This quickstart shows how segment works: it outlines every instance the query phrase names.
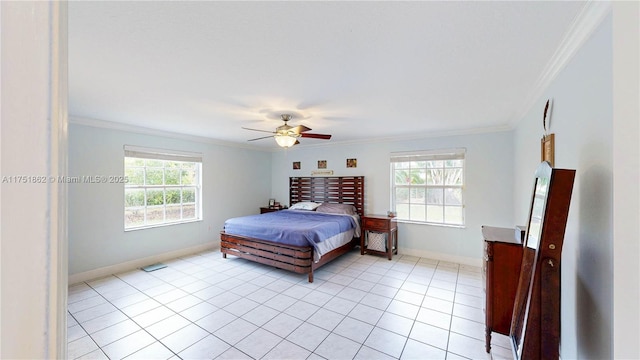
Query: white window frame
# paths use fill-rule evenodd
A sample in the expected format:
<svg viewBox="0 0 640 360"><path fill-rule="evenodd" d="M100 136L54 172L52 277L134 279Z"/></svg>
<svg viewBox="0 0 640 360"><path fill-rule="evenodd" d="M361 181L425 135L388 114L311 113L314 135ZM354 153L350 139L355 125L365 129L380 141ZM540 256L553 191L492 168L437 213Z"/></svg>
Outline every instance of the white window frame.
<svg viewBox="0 0 640 360"><path fill-rule="evenodd" d="M140 167L143 171L143 176L145 184L133 184L126 182L123 190L124 230L129 231L164 226L202 221L202 153L196 153L162 149L148 148L136 146L125 145L124 150L123 165L126 176L127 172L127 158L133 158L147 160L163 161L163 165L161 168L163 172L162 184L151 185L146 183L146 174L147 168L146 164ZM182 218L185 205L191 205L191 202L183 202L182 194L180 198L180 219L172 220L167 220L167 209L166 198L167 190L180 189L181 195L184 188L195 188L195 217L186 218ZM193 163L195 171L194 184L166 184L166 174L165 161L187 163ZM163 202L162 206L163 218L162 222L147 223L147 218L148 210L151 206L147 204L147 190L163 190ZM133 206L127 207L126 193L131 189L137 189L144 190L144 200L141 206ZM137 210L143 212L143 225L127 226L127 211ZM182 179L182 171L180 171L180 179ZM157 167L154 169L161 169ZM154 205L157 207L161 205Z"/></svg>
<svg viewBox="0 0 640 360"><path fill-rule="evenodd" d="M397 220L401 222L464 228L466 223L465 216L465 197L466 171L465 167L466 163L466 149L462 148L451 149L403 152L395 152L390 154L390 207L397 216ZM427 184L426 179L424 184L396 184L395 172L396 170L396 165L401 164L409 165L429 161L443 161L443 167L438 169L460 169L462 184ZM402 203L409 205L409 217L404 213L398 213L396 194L398 188L405 188L409 189L409 194L414 189L420 189L427 193L429 189L442 189L443 194L442 207L442 220L438 221L428 220L427 214L429 210L426 197L424 203L420 202L412 203L410 195L408 202ZM461 205L452 205L446 203L446 189L459 190L461 195ZM460 208L461 220L460 224L447 221L447 208L451 209L456 208ZM420 219L412 218L410 212L413 205L424 205L424 219ZM444 162L450 160L462 160L462 166L446 168ZM428 169L425 165L416 169ZM407 169L411 170L412 166Z"/></svg>

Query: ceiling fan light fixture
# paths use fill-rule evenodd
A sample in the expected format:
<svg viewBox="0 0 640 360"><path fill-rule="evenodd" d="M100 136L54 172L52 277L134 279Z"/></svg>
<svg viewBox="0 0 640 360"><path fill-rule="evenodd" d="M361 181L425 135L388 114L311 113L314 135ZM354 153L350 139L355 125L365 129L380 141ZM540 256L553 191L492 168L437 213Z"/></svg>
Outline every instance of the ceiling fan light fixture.
<svg viewBox="0 0 640 360"><path fill-rule="evenodd" d="M281 117L284 123L282 126L277 127L275 131L271 131L247 128L243 127L243 129L274 134L271 136L265 136L247 140L252 141L268 138L273 136L279 146L285 148L291 147L299 143L298 138L302 137L327 140L331 139L331 135L308 133L312 129L303 125L293 126L287 125L291 118L291 115L287 114L282 114Z"/></svg>
<svg viewBox="0 0 640 360"><path fill-rule="evenodd" d="M279 146L284 148L288 148L296 144L297 138L294 136L280 134L276 134L274 137L276 141Z"/></svg>

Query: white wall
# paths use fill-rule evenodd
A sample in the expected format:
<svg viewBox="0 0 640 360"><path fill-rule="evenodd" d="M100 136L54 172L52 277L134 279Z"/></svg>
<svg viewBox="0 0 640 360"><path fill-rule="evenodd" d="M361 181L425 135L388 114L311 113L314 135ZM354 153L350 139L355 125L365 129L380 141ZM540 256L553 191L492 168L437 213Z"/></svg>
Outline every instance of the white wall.
<svg viewBox="0 0 640 360"><path fill-rule="evenodd" d="M225 218L258 213L258 207L266 202L271 192L271 154L263 152L203 142L191 141L77 124L71 124L69 132L69 176L105 175L123 175L123 145L132 145L203 153L203 221L124 232L124 196L122 184L69 184L69 274L75 274L205 244L217 245Z"/></svg>
<svg viewBox="0 0 640 360"><path fill-rule="evenodd" d="M603 359L612 357L612 142L612 24L610 15L550 85L530 112L520 121L514 134L515 164L515 190L514 194L516 221L522 223L526 222L533 183L533 174L540 161L540 139L542 135L542 116L545 102L549 98L554 99L551 121L551 132L555 134L555 168L577 169L563 249L562 263L561 328L561 357L565 359L586 358Z"/></svg>
<svg viewBox="0 0 640 360"><path fill-rule="evenodd" d="M59 213L64 207L64 193L58 183L47 181L48 177L64 170L66 137L66 4L58 2L0 2L0 48L1 88L0 92L1 126L1 175L8 178L1 185L0 273L1 277L0 315L0 359L37 359L66 357L66 251L64 214Z"/></svg>
<svg viewBox="0 0 640 360"><path fill-rule="evenodd" d="M640 2L613 2L613 9L613 139L613 207L614 215L613 256L614 260L613 305L614 312L613 329L613 359L636 359L640 358L640 300L640 239L640 50Z"/></svg>
<svg viewBox="0 0 640 360"><path fill-rule="evenodd" d="M293 176L310 176L312 170L317 170L317 160L327 160L327 170L334 170L334 176L365 175L365 212L384 214L390 209L390 153L398 151L441 149L462 147L466 148L465 178L466 228L458 228L399 223L399 252L419 256L437 256L442 259L481 265L482 252L481 225L514 227L513 208L513 167L512 136L510 131L480 134L429 138L399 141L382 141L353 144L331 144L319 146L293 148L273 153L272 196L282 203L289 204L288 177ZM346 158L357 158L357 168L346 168ZM292 161L301 161L301 170L292 170Z"/></svg>

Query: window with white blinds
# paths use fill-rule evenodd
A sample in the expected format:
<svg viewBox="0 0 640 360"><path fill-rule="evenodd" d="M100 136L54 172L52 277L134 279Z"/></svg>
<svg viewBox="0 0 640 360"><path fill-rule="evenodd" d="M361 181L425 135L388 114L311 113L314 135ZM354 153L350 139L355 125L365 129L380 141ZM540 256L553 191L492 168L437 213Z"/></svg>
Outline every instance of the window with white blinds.
<svg viewBox="0 0 640 360"><path fill-rule="evenodd" d="M464 177L465 149L449 149L447 150L419 151L391 153L390 159L391 175L391 208L396 214L398 220L412 222L442 225L464 226Z"/></svg>
<svg viewBox="0 0 640 360"><path fill-rule="evenodd" d="M201 184L202 162L202 154L195 153L137 147L125 145L124 150L124 172L127 180L124 190L124 218L125 230L130 230L202 220L202 188Z"/></svg>

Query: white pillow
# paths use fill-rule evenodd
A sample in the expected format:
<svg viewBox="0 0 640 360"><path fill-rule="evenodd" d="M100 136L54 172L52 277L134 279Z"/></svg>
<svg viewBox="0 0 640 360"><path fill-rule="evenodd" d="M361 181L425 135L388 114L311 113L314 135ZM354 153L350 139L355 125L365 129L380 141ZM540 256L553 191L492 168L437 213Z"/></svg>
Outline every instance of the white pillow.
<svg viewBox="0 0 640 360"><path fill-rule="evenodd" d="M315 210L320 204L313 202L300 202L295 204L294 204L288 209L295 210Z"/></svg>

